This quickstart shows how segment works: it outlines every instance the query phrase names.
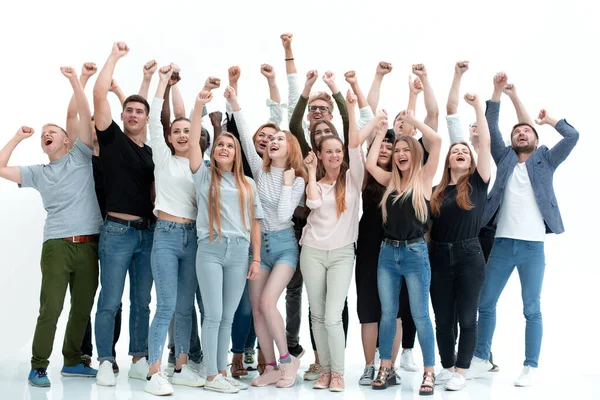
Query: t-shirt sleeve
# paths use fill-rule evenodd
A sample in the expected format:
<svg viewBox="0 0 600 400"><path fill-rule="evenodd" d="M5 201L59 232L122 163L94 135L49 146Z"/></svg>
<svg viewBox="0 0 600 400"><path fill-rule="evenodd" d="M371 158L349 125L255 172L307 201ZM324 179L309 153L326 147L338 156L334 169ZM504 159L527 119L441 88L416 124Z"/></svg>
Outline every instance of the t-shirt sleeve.
<svg viewBox="0 0 600 400"><path fill-rule="evenodd" d="M196 172L192 174L193 181L196 186L197 187L201 185L210 173L209 169L204 162L201 162L199 167L197 171Z"/></svg>
<svg viewBox="0 0 600 400"><path fill-rule="evenodd" d="M117 125L115 121L113 120L107 129L103 131L95 127L99 143L104 144L111 143L114 139L115 135L118 133L122 133L121 128Z"/></svg>
<svg viewBox="0 0 600 400"><path fill-rule="evenodd" d="M73 157L77 162L84 163L90 163L93 155L93 150L86 145L78 139L77 139L71 151Z"/></svg>
<svg viewBox="0 0 600 400"><path fill-rule="evenodd" d="M426 150L423 142L423 138L422 137L418 139L418 140L421 145L423 149L424 154L423 157L423 164L424 166L427 162L429 156L429 152Z"/></svg>
<svg viewBox="0 0 600 400"><path fill-rule="evenodd" d="M457 143L461 141L468 142L468 137L465 133L463 129L461 120L459 114L452 114L446 116L446 120L451 143Z"/></svg>
<svg viewBox="0 0 600 400"><path fill-rule="evenodd" d="M475 190L479 192L483 192L486 196L488 188L489 184L489 180L488 182L484 182L477 169L476 168L473 174L472 174L470 178L470 182L474 189Z"/></svg>
<svg viewBox="0 0 600 400"><path fill-rule="evenodd" d="M251 181L251 185L253 194L254 214L254 219L263 219L264 215L262 205L259 197L257 188L254 182L255 181Z"/></svg>
<svg viewBox="0 0 600 400"><path fill-rule="evenodd" d="M43 165L33 165L31 166L20 166L21 184L19 184L19 188L34 188L39 191L39 179Z"/></svg>

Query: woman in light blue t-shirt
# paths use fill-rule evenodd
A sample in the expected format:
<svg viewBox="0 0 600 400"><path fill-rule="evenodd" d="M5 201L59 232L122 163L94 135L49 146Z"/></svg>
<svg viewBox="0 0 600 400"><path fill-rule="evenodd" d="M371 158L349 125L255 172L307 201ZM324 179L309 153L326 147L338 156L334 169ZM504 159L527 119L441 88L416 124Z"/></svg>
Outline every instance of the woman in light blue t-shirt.
<svg viewBox="0 0 600 400"><path fill-rule="evenodd" d="M191 125L189 161L196 190L198 213L196 221L198 242L196 269L205 312L202 334L202 346L205 350L204 359L208 375L205 389L227 393L234 393L249 386L226 376L227 358L233 317L241 298L247 279L255 280L260 272L260 258L261 238L259 220L263 218L263 212L254 181L244 175L240 144L231 133L224 132L216 138L211 153L211 166L207 167L202 161L202 153L200 148L201 114L203 106L213 98L211 92L203 91L197 96ZM248 267L248 252L251 243L254 256L252 263Z"/></svg>

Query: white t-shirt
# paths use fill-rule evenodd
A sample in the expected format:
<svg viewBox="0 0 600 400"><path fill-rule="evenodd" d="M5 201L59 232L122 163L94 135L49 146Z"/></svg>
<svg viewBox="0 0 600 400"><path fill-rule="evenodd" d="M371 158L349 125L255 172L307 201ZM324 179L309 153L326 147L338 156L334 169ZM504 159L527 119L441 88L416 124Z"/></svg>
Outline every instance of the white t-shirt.
<svg viewBox="0 0 600 400"><path fill-rule="evenodd" d="M505 188L499 212L496 234L496 238L507 238L530 241L545 241L546 231L543 217L538 207L525 163L518 163L515 167L511 176Z"/></svg>

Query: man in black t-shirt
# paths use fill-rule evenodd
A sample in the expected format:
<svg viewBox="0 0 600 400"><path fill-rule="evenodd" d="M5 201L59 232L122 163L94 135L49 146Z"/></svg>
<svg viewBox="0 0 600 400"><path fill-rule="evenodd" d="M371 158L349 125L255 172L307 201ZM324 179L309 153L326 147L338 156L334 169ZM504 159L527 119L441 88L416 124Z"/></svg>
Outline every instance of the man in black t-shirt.
<svg viewBox="0 0 600 400"><path fill-rule="evenodd" d="M125 277L129 271L131 305L130 310L130 338L129 353L133 358L128 377L145 380L148 372L148 366L146 358L149 321L149 307L153 280L150 263L153 233L154 165L152 159L152 151L144 142L149 110L149 105L143 97L137 95L129 96L123 103L123 110L121 114L124 131L113 120L107 97L114 69L118 60L128 53L129 49L125 43L120 42L113 45L112 52L99 75L94 88L95 123L100 151L100 160L102 167L102 177L107 214L101 232L99 254L101 269L100 275L102 287L98 301L95 330L98 358L101 363L96 380L99 385L114 386L116 381L110 361L114 361L112 350L115 317L123 292Z"/></svg>

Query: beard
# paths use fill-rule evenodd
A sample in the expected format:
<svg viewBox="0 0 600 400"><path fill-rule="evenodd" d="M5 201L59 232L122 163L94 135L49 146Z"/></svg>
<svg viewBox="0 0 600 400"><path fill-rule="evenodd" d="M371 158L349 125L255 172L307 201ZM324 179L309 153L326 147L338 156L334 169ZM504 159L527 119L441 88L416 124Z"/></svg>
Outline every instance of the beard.
<svg viewBox="0 0 600 400"><path fill-rule="evenodd" d="M515 146L513 143L512 149L518 154L527 154L532 153L534 152L536 148L535 144L528 144L525 146Z"/></svg>

